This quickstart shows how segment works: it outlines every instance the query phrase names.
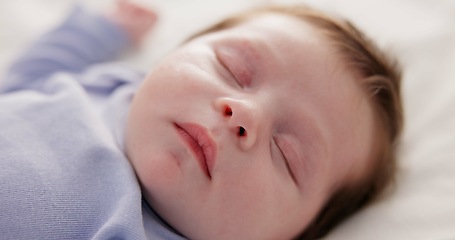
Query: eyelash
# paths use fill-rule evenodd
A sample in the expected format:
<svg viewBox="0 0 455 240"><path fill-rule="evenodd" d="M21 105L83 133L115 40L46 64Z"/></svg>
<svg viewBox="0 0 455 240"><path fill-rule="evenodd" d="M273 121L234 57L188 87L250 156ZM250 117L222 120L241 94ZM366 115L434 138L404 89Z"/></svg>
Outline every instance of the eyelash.
<svg viewBox="0 0 455 240"><path fill-rule="evenodd" d="M295 175L294 175L292 170L289 164L289 162L281 148L279 146L276 139L274 138L273 137L273 141L277 147L280 153L280 155L281 155L286 166L287 170L289 174L293 180L295 183L296 181Z"/></svg>
<svg viewBox="0 0 455 240"><path fill-rule="evenodd" d="M230 77L229 81L230 80L234 80L236 85L240 87L240 88L244 88L244 85L240 82L232 71L231 68L228 67L220 57L218 53L216 55L217 60L222 67L229 73Z"/></svg>

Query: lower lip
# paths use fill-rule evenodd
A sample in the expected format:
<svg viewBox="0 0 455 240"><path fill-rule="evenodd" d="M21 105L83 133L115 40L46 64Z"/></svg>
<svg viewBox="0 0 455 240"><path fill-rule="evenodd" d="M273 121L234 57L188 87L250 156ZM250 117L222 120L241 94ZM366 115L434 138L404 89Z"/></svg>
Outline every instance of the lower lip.
<svg viewBox="0 0 455 240"><path fill-rule="evenodd" d="M189 123L187 124L175 124L176 127L179 134L190 149L194 155L200 166L206 175L211 179L211 170L213 166L214 156L214 144L212 140L208 136L204 128L198 125ZM207 146L212 145L209 147Z"/></svg>

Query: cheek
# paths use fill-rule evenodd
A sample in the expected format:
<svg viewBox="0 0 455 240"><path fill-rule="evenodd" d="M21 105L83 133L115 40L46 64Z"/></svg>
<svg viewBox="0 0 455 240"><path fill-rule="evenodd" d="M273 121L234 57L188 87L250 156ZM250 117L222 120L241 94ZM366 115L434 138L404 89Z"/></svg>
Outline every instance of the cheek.
<svg viewBox="0 0 455 240"><path fill-rule="evenodd" d="M175 179L179 172L179 165L177 153L174 149L175 143L175 137L172 131L172 125L168 122L163 120L166 116L167 111L158 104L150 104L156 102L147 94L147 90L143 88L141 94L137 94L131 106L128 118L125 143L126 143L126 152L129 159L143 188L151 192L153 188L166 188L166 186L171 186L171 182Z"/></svg>
<svg viewBox="0 0 455 240"><path fill-rule="evenodd" d="M170 154L163 154L166 152L158 152L156 151L151 154L144 154L142 159L133 159L138 161L133 163L136 173L142 185L148 192L152 192L156 188L165 188L165 189L173 185L172 181L176 179L177 174L180 171L179 166L175 158Z"/></svg>
<svg viewBox="0 0 455 240"><path fill-rule="evenodd" d="M290 202L287 200L296 197L296 191L291 182L290 182L279 173L269 156L265 157L260 157L238 156L237 159L233 153L231 158L221 159L224 164L222 168L223 173L218 180L216 188L218 190L220 205L226 205L233 209L225 210L240 215L242 214L247 215L251 214L264 216L278 214L273 212Z"/></svg>
<svg viewBox="0 0 455 240"><path fill-rule="evenodd" d="M288 239L304 228L313 217L319 208L322 201L314 196L304 195L290 179L282 174L270 158L270 156L264 157L240 157L236 159L226 159L230 164L226 165L224 169L226 176L217 183L217 199L213 203L214 208L219 209L218 213L211 218L221 215L228 221L221 224L231 226L238 229L243 228L237 224L248 226L249 231L255 229L267 234L255 237L262 240L265 237L277 236L272 239Z"/></svg>
<svg viewBox="0 0 455 240"><path fill-rule="evenodd" d="M175 72L166 68L161 68L154 71L148 75L144 83L136 94L144 99L145 104L156 108L165 107L170 110L177 112L183 109L178 109L182 101L188 101L188 97L192 97L202 90L199 85L194 84L194 77L189 74L185 74L184 72Z"/></svg>
<svg viewBox="0 0 455 240"><path fill-rule="evenodd" d="M144 83L141 87L139 94L144 94L148 96L152 100L164 100L173 99L169 97L174 97L176 95L171 93L180 93L185 92L185 83L188 77L182 76L179 71L175 70L174 71L172 67L165 65L158 67L148 75Z"/></svg>
<svg viewBox="0 0 455 240"><path fill-rule="evenodd" d="M221 183L218 189L220 191L213 205L214 210L210 210L209 215L206 219L214 219L223 216L223 221L217 222L215 228L221 228L227 231L258 234L250 236L250 239L288 239L301 229L306 222L302 212L303 201L300 201L298 194L290 185L270 172L258 167L250 171L240 172L235 176L237 177Z"/></svg>
<svg viewBox="0 0 455 240"><path fill-rule="evenodd" d="M148 131L149 128L139 128L136 125L134 130L129 129L131 133L127 135L127 153L130 161L143 188L148 191L152 191L153 188L157 188L169 186L171 180L175 179L175 175L179 172L178 163L176 159L164 145L169 142L166 135L154 132L155 131Z"/></svg>

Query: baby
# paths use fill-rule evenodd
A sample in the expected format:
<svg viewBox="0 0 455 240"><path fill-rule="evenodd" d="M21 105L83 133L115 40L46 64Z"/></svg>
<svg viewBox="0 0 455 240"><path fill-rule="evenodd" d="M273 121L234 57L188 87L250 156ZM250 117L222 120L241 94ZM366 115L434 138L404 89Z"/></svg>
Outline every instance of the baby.
<svg viewBox="0 0 455 240"><path fill-rule="evenodd" d="M3 165L8 167L1 173L2 206L1 230L7 237L72 238L180 239L179 235L191 239L313 239L323 236L340 222L377 197L393 178L395 143L402 127L402 110L399 93L400 75L394 62L390 60L349 23L302 6L275 6L254 9L229 18L194 36L160 62L146 76L117 64L90 65L110 59L130 43L138 44L155 22L154 12L125 1L119 1L119 9L108 17L88 15L79 9L60 27L40 40L12 67L3 84L0 106L4 106L0 124L11 126L0 131ZM141 207L141 192L144 199Z"/></svg>

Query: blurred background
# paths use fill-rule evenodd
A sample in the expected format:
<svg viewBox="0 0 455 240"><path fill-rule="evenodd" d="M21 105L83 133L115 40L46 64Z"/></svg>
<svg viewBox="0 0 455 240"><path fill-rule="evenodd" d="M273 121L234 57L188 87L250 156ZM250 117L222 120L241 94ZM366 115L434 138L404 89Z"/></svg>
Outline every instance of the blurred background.
<svg viewBox="0 0 455 240"><path fill-rule="evenodd" d="M270 3L305 3L333 14L344 16L352 21L362 29L382 47L395 54L403 65L403 100L405 104L406 125L399 154L400 170L396 192L366 209L344 224L326 239L375 240L430 239L441 240L455 239L455 0L346 0L342 1L330 0L215 0L134 0L155 10L159 13L159 23L136 52L129 53L121 60L131 62L144 71L148 71L161 58L191 34L237 11L258 5ZM75 4L81 4L94 11L105 11L113 6L113 0L1 0L0 8L0 77L11 62L33 40L62 21Z"/></svg>

